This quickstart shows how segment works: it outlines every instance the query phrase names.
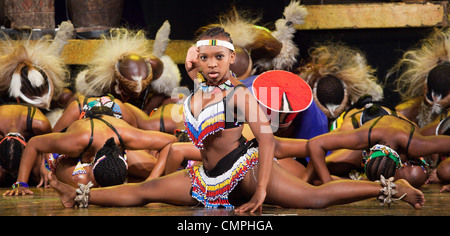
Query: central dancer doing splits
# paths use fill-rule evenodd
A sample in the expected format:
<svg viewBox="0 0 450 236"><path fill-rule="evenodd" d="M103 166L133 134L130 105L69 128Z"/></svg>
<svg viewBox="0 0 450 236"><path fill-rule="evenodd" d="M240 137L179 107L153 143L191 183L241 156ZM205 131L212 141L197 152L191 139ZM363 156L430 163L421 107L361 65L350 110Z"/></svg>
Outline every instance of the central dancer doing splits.
<svg viewBox="0 0 450 236"><path fill-rule="evenodd" d="M90 204L105 206L142 206L152 202L160 202L179 205L196 205L200 202L206 207L217 207L221 206L232 209L237 205L236 212L261 211L263 203L292 208L324 208L338 204L343 204L380 196L385 199L382 189L394 188L394 192L386 195L397 198L403 196L402 200L419 210L425 203L424 194L410 185L404 180L399 180L394 183L388 181L381 184L376 182L345 180L334 181L318 186L313 186L287 172L274 161L275 149L275 140L266 116L248 89L234 77L229 68L235 61L234 47L230 35L218 26L207 31L200 36L196 46L189 49L186 60L186 69L191 77L196 76L199 81L199 89L185 99L184 116L186 129L193 143L201 152L203 164L173 173L169 175L139 183L124 184L111 187L90 189L86 186L81 186L78 190L62 183L51 177L51 186L58 192L64 207L73 207L78 204L84 207ZM307 140L285 140L293 144L282 152L292 152L292 156L308 156ZM248 123L256 139L249 142L242 137L243 121Z"/></svg>

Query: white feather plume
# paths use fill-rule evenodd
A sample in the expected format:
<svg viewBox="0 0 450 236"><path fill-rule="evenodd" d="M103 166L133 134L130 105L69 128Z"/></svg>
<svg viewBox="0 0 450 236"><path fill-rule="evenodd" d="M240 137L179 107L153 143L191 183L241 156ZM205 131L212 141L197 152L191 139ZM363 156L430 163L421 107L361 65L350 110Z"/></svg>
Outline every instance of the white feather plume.
<svg viewBox="0 0 450 236"><path fill-rule="evenodd" d="M11 84L10 82L9 92L10 96L14 97L15 98L19 97L21 93L21 76L19 73L15 73L12 75Z"/></svg>
<svg viewBox="0 0 450 236"><path fill-rule="evenodd" d="M168 55L163 55L165 56L160 57L160 59L164 64L164 69L162 74L160 78L156 80L152 81L151 86L155 91L171 96L173 89L174 89L179 86L181 79L181 75L178 67Z"/></svg>
<svg viewBox="0 0 450 236"><path fill-rule="evenodd" d="M163 56L164 55L170 40L169 38L170 30L171 32L171 27L168 21L166 20L157 32L154 42L153 47L153 55L159 58Z"/></svg>
<svg viewBox="0 0 450 236"><path fill-rule="evenodd" d="M299 50L293 41L293 38L296 31L294 27L295 24L303 24L304 20L308 13L307 9L301 5L299 1L291 1L289 5L285 7L284 14L283 12L284 18L278 19L275 24L276 30L272 33L274 37L278 40L283 44L282 48L280 52L272 61L272 65L273 69L290 70L296 61L299 54Z"/></svg>
<svg viewBox="0 0 450 236"><path fill-rule="evenodd" d="M28 72L28 78L30 82L33 87L39 87L44 83L44 79L41 73L35 69L33 68L31 68Z"/></svg>
<svg viewBox="0 0 450 236"><path fill-rule="evenodd" d="M303 24L304 22L304 20L308 14L308 12L306 8L302 5L300 5L300 1L291 1L289 5L285 8L283 14L286 20L286 21L291 22L294 24Z"/></svg>

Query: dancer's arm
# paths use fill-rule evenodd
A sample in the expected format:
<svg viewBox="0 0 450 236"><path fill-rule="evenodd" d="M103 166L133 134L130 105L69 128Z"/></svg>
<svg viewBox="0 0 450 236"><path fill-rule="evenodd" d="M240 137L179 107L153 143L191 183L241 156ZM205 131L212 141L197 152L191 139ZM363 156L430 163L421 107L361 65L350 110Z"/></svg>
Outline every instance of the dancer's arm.
<svg viewBox="0 0 450 236"><path fill-rule="evenodd" d="M303 158L309 156L309 154L307 148L307 144L308 140L306 139L284 138L279 137L275 137L275 156L277 159L288 158L292 157Z"/></svg>
<svg viewBox="0 0 450 236"><path fill-rule="evenodd" d="M437 135L423 136L416 132L413 137L409 146L408 155L414 157L418 157L425 156L433 154L445 154L450 153L450 136L446 135Z"/></svg>
<svg viewBox="0 0 450 236"><path fill-rule="evenodd" d="M175 172L176 170L181 164L184 160L188 160L201 161L201 154L199 149L195 147L192 143L188 142L179 142L168 145L169 149L168 152L161 152L155 165L150 175L147 180L155 178Z"/></svg>
<svg viewBox="0 0 450 236"><path fill-rule="evenodd" d="M256 211L257 209L261 210L266 196L267 187L273 165L274 152L275 146L275 140L267 117L248 89L238 88L235 94L235 103L239 110L244 112L246 120L259 144L258 146L259 150L258 158L259 162L259 169L257 179L257 184L255 192L250 202L242 205L235 211L241 211L241 212L249 210L252 212Z"/></svg>
<svg viewBox="0 0 450 236"><path fill-rule="evenodd" d="M75 100L70 103L64 111L63 113L56 123L53 128L53 132L59 132L64 129L68 127L79 118L80 114L79 102ZM84 99L84 97L79 97L79 99Z"/></svg>
<svg viewBox="0 0 450 236"><path fill-rule="evenodd" d="M339 132L334 132L321 135L313 138L309 140L307 145L310 157L315 170L324 184L332 180L330 173L326 165L325 158L327 152L330 151L340 149L351 149L355 150L367 148L367 131L364 129L358 129L356 130L351 130Z"/></svg>
<svg viewBox="0 0 450 236"><path fill-rule="evenodd" d="M177 138L173 135L157 131L144 130L128 126L127 128L123 127L120 131L121 136L127 149L134 150L141 150L143 149L160 151L168 145L172 143L177 142Z"/></svg>
<svg viewBox="0 0 450 236"><path fill-rule="evenodd" d="M84 147L88 145L89 135L87 132L85 136L83 133L50 133L48 134L36 136L30 139L23 152L19 170L18 177L16 182L27 183L32 169L38 159L39 155L43 153L55 153L68 154L68 156L76 156L81 153ZM27 188L19 187L5 192L4 195L21 195L32 194L32 191Z"/></svg>

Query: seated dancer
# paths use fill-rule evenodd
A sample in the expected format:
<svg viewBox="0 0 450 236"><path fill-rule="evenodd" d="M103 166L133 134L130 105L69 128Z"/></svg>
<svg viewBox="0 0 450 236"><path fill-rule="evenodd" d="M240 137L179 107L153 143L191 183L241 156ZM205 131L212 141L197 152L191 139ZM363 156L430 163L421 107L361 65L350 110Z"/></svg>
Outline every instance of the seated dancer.
<svg viewBox="0 0 450 236"><path fill-rule="evenodd" d="M20 166L19 173L16 184L12 190L7 191L4 195L13 195L30 194L33 192L27 188L27 183L33 163L35 162L39 154L44 153L54 153L47 158L48 166L57 178L70 185L75 186L79 183L85 183L92 181L94 186L107 186L113 184L123 183L124 180L122 175L116 178L123 180L123 181L104 182L99 181L99 178L108 180L115 177L118 172L113 171L103 172L102 176L108 175L105 177L97 177L95 170L96 166L107 169L112 167L103 167L103 164L109 165L110 163L118 169L122 169L127 167L127 162L123 166L124 159L126 162L126 154L125 150L132 150L155 149L161 153L164 147L168 144L176 141L175 136L158 132L141 130L131 126L123 120L112 117L112 110L99 112L95 108L87 112L88 118L75 121L69 126L65 132L53 133L37 136L31 139L24 150ZM115 147L118 143L120 147ZM109 139L114 138L113 142ZM77 163L74 169L74 163Z"/></svg>
<svg viewBox="0 0 450 236"><path fill-rule="evenodd" d="M442 135L432 136L423 136L419 131L417 126L413 123L400 117L389 115L384 115L366 122L359 128L352 130L338 131L318 136L308 141L308 149L313 161L313 165L323 183L331 181L330 173L325 164L325 155L326 151L341 149L366 150L365 159L366 176L371 180L378 180L382 174L385 178L394 176L396 168L400 168L403 162L410 160L414 160L421 162L420 157L436 153L449 153L450 147L446 144L450 141L450 137ZM372 173L367 170L367 166L375 165Z"/></svg>
<svg viewBox="0 0 450 236"><path fill-rule="evenodd" d="M229 67L234 61L234 49L230 35L218 26L209 30L199 37L197 44L197 55L188 55L186 66L188 72L197 74L205 79L201 84L201 88L190 95L185 101L184 114L187 131L195 146L200 149L203 164L165 176L140 183L119 185L107 188L89 189L89 186L80 186L80 190L51 178L50 184L58 192L64 207L72 207L79 202L79 206L85 207L89 204L105 206L141 206L151 202L162 202L172 204L196 206L199 202L208 207L223 207L231 208L243 201L247 202L235 210L240 212L261 210L263 202L284 207L307 208L322 208L338 204L342 204L385 195L379 188L394 187L390 181L385 181L381 184L369 181L341 180L315 187L287 173L273 160L275 145L274 138L265 115L251 93L230 73ZM394 200L390 197L399 197L419 210L423 206L425 200L422 192L412 187L404 179L395 182L395 192L383 201L389 203ZM244 121L248 123L257 140L249 141L242 137L242 125ZM291 145L299 153L298 146Z"/></svg>
<svg viewBox="0 0 450 236"><path fill-rule="evenodd" d="M17 178L18 172L23 150L26 146L29 139L36 135L46 134L51 132L51 125L49 121L46 117L40 110L33 106L25 104L2 104L0 107L0 115L2 122L0 122L0 176L0 186L11 186ZM33 182L41 184L39 165L42 162L38 161L33 163L32 178Z"/></svg>
<svg viewBox="0 0 450 236"><path fill-rule="evenodd" d="M364 95L331 123L330 132L337 132L357 129L358 128L368 121L384 115L397 115L394 109L378 101L373 101L371 95ZM338 149L338 150L334 150L326 156L326 161L327 167L332 175L342 178L348 178L349 174L353 175L364 171L360 164L363 162L362 150ZM359 179L365 175L359 175Z"/></svg>

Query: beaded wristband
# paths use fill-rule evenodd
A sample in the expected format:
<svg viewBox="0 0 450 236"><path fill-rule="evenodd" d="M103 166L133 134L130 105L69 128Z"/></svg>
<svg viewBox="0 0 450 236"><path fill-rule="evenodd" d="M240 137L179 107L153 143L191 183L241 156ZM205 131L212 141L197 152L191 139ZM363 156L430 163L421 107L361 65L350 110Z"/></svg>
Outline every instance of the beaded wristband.
<svg viewBox="0 0 450 236"><path fill-rule="evenodd" d="M21 182L15 182L12 186L11 185L12 189L14 189L18 187L22 187L29 188L29 185L27 183Z"/></svg>

